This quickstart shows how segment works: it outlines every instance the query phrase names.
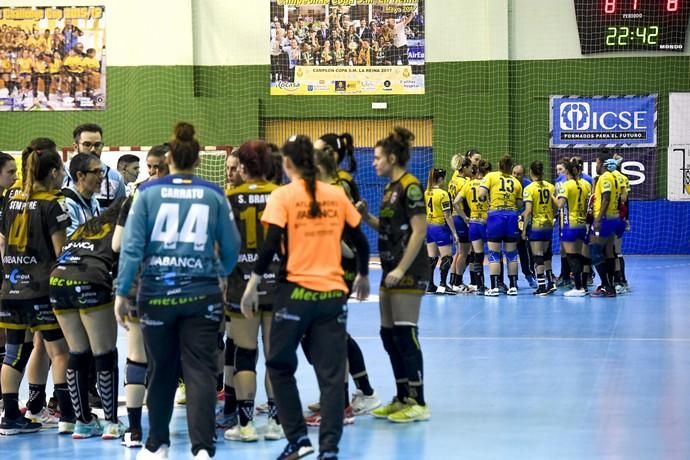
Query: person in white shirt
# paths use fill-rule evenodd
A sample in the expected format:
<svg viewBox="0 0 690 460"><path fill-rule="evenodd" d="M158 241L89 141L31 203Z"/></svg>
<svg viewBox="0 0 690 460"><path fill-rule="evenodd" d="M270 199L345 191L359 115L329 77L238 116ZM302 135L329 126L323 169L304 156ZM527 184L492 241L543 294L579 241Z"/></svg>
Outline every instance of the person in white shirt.
<svg viewBox="0 0 690 460"><path fill-rule="evenodd" d="M415 15L415 12L411 12L408 16L404 17L398 22L396 24L395 19L389 19L389 25L393 31L393 44L394 54L393 65L409 65L408 56L408 50L406 29L407 25L411 22Z"/></svg>

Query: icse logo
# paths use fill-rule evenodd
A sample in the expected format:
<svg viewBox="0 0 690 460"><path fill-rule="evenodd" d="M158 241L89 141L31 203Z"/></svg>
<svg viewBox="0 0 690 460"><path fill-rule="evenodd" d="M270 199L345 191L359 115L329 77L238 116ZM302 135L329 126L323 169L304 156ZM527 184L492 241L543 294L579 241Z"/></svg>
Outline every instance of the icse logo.
<svg viewBox="0 0 690 460"><path fill-rule="evenodd" d="M560 104L560 126L562 130L568 130L572 131L579 130L589 130L591 114L591 109L589 103L581 102L565 102Z"/></svg>

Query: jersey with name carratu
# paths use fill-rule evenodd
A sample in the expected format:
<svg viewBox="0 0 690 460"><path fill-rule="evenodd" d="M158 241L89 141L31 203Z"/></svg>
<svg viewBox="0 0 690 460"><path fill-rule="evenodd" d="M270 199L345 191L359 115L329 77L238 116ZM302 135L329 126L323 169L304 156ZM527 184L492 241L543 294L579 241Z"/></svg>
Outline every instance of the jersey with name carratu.
<svg viewBox="0 0 690 460"><path fill-rule="evenodd" d="M49 295L49 280L50 272L56 258L51 236L57 232L65 230L70 224L70 218L65 208L63 195L58 191L33 192L28 198L23 192L16 193L6 201L2 218L1 233L5 236L6 246L3 262L4 279L1 294L3 299L23 300L43 297Z"/></svg>
<svg viewBox="0 0 690 460"><path fill-rule="evenodd" d="M239 245L239 236L226 198L221 188L214 184L191 175L175 174L142 184L135 193L132 206L126 223L121 251L117 287L117 295L127 295L141 262L141 278L138 296L145 298L164 296L185 296L208 295L219 290L218 278L227 276L236 264Z"/></svg>
<svg viewBox="0 0 690 460"><path fill-rule="evenodd" d="M112 287L112 268L115 262L115 257L112 247L112 239L115 225L106 223L102 227L100 231L94 234L89 234L86 230L86 225L81 225L72 235L65 245L57 260L51 275L51 284L54 277L69 280L79 281L95 285Z"/></svg>
<svg viewBox="0 0 690 460"><path fill-rule="evenodd" d="M236 267L229 277L226 289L226 300L233 304L239 304L263 243L265 234L264 224L260 220L270 195L278 186L272 183L264 181L256 181L254 182L247 182L226 191L241 237L241 246ZM278 285L278 280L281 269L281 261L279 256L275 255L273 260L263 277L258 289L260 295L259 300L260 305L272 305L273 297Z"/></svg>

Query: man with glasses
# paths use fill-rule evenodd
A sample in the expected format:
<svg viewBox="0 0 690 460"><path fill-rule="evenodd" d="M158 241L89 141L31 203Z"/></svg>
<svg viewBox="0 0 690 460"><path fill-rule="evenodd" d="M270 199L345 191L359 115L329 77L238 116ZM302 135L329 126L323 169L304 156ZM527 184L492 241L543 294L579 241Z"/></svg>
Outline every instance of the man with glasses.
<svg viewBox="0 0 690 460"><path fill-rule="evenodd" d="M103 146L103 130L98 124L83 124L76 127L73 132L74 144L73 146L77 154L82 153L89 153L94 155L100 159ZM106 209L115 199L126 196L126 191L124 181L121 175L117 171L102 163L102 167L104 170L104 179L102 182L100 190L95 195L102 209ZM65 181L62 186L67 187L76 179L66 173Z"/></svg>

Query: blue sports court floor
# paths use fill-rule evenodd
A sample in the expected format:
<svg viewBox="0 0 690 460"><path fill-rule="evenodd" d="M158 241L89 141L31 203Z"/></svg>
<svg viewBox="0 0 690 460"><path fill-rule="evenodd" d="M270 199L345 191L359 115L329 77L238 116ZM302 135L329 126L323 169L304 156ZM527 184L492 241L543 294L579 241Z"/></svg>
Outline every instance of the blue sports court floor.
<svg viewBox="0 0 690 460"><path fill-rule="evenodd" d="M690 304L685 296L689 291L690 257L627 257L627 273L633 292L615 299L563 298L561 292L548 298L533 298L527 288L516 298L447 297L427 296L424 300L420 331L425 359L427 397L432 411L431 421L401 426L367 417L357 418L355 425L346 427L341 444L341 459L551 459L690 459ZM58 437L53 430L41 433L0 439L1 459L134 459L136 451L127 451L116 441L87 440L75 441L68 437ZM376 302L352 303L349 327L364 351L371 380L382 399L388 400L394 392L390 367L378 337L378 308ZM284 446L284 441L244 444L220 440L216 458L249 459L274 459ZM183 407L175 408L172 459L190 458ZM304 404L318 399L316 381L310 368L302 362L298 374ZM372 272L372 283L378 284L380 271ZM317 431L309 429L312 440L317 445ZM258 416L257 425L264 425L264 417ZM258 403L266 400L260 393Z"/></svg>

